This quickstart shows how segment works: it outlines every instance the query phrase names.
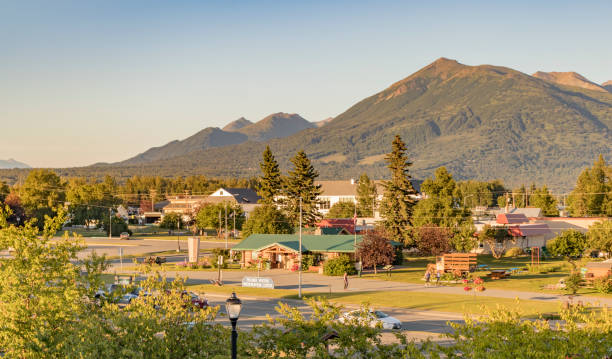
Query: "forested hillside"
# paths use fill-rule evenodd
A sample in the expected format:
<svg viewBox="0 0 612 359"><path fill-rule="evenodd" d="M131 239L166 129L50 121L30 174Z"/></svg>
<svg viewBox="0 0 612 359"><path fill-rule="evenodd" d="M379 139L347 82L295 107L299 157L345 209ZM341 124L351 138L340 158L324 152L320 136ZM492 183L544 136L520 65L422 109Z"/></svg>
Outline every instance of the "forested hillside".
<svg viewBox="0 0 612 359"><path fill-rule="evenodd" d="M508 68L488 65L468 66L442 58L382 91L359 102L322 127L306 129L289 137L267 141L282 167L287 168L289 158L302 148L307 152L324 179L356 177L365 170L373 179L387 176L382 154L389 152L392 138L399 133L407 144L414 164L412 169L415 179L430 176L437 167L444 166L458 179L486 180L499 178L511 186L530 183L547 184L554 189L570 189L579 173L601 154L607 159L612 158L612 94L552 83ZM62 174L83 176L89 173L138 174L156 174L167 176L201 174L218 177L234 176L247 177L258 174L258 162L267 143L250 141L241 144L194 151L184 155L136 165L91 167L59 170Z"/></svg>

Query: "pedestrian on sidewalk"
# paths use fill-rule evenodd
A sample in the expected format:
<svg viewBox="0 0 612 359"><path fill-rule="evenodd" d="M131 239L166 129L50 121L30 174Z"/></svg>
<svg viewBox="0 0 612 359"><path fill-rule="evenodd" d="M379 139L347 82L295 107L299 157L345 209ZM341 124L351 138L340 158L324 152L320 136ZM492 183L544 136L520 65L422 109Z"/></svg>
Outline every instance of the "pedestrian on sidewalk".
<svg viewBox="0 0 612 359"><path fill-rule="evenodd" d="M430 285L431 272L428 269L425 274L425 287L429 287Z"/></svg>
<svg viewBox="0 0 612 359"><path fill-rule="evenodd" d="M347 272L344 272L343 278L344 280L344 290L347 290L348 286L348 276Z"/></svg>
<svg viewBox="0 0 612 359"><path fill-rule="evenodd" d="M441 275L440 271L436 271L436 286L439 286L439 283Z"/></svg>

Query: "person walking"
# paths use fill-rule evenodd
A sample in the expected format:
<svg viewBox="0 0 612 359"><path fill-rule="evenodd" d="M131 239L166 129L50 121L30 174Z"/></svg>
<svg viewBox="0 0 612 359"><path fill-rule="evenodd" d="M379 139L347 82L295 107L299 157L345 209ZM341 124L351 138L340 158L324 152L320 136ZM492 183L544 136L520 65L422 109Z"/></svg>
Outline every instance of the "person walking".
<svg viewBox="0 0 612 359"><path fill-rule="evenodd" d="M440 271L436 271L436 286L439 286L439 282L441 277L441 275Z"/></svg>
<svg viewBox="0 0 612 359"><path fill-rule="evenodd" d="M429 270L427 270L425 274L425 287L429 287L430 283L431 274Z"/></svg>
<svg viewBox="0 0 612 359"><path fill-rule="evenodd" d="M343 278L344 280L344 290L347 290L348 286L348 276L347 272L344 272Z"/></svg>

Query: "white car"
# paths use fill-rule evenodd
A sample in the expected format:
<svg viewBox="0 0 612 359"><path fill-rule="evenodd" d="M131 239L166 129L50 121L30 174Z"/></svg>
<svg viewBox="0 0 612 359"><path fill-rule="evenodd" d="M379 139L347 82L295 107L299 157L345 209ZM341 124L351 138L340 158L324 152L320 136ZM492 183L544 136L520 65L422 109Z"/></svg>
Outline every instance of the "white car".
<svg viewBox="0 0 612 359"><path fill-rule="evenodd" d="M339 319L340 323L367 325L371 327L376 327L380 323L383 329L401 329L402 325L401 321L381 311L370 310L365 316L361 310L356 310L343 314Z"/></svg>

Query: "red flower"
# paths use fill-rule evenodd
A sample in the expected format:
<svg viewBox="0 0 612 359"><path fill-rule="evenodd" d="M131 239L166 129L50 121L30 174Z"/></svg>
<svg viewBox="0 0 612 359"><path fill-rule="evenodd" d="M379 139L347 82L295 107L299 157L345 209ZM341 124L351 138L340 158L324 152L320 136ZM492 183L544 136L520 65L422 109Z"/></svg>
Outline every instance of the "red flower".
<svg viewBox="0 0 612 359"><path fill-rule="evenodd" d="M467 279L463 279L463 283L466 284L470 283L469 282L469 280Z"/></svg>
<svg viewBox="0 0 612 359"><path fill-rule="evenodd" d="M483 286L478 286L480 287L476 287L475 289L480 292L484 291L485 289L485 287Z"/></svg>
<svg viewBox="0 0 612 359"><path fill-rule="evenodd" d="M465 286L464 289L465 291L469 291L473 288L469 286Z"/></svg>

